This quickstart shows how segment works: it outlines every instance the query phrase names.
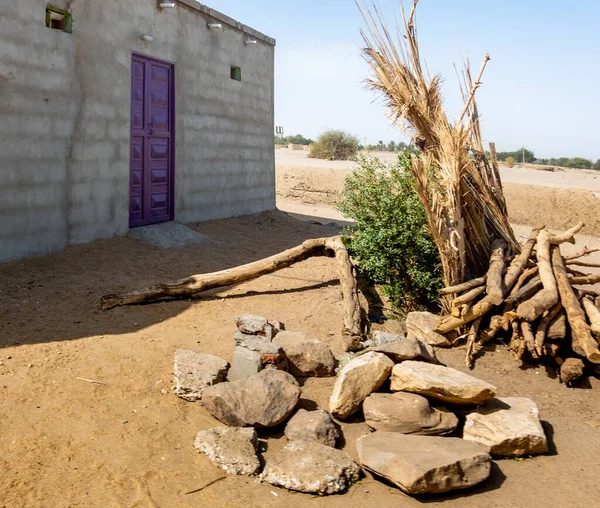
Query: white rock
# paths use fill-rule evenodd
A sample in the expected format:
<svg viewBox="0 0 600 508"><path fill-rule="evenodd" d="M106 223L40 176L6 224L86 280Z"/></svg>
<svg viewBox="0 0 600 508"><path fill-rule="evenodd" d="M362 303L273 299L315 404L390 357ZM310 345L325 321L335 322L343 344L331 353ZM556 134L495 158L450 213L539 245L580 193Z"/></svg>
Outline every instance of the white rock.
<svg viewBox="0 0 600 508"><path fill-rule="evenodd" d="M219 427L199 432L196 437L194 445L196 449L205 454L211 462L231 474L240 475L250 475L257 474L260 469L260 463L256 453L258 441L256 431L252 428L238 428Z"/></svg>
<svg viewBox="0 0 600 508"><path fill-rule="evenodd" d="M395 366L392 371L391 382L391 390L415 393L450 403L461 404L482 404L495 397L496 389L493 385L457 370L444 366L414 361L406 361Z"/></svg>
<svg viewBox="0 0 600 508"><path fill-rule="evenodd" d="M492 400L467 416L463 435L464 439L478 443L493 456L515 456L532 455L544 453L548 450L547 440L540 421L537 405L531 399L516 397L504 397Z"/></svg>
<svg viewBox="0 0 600 508"><path fill-rule="evenodd" d="M301 408L288 422L284 431L286 438L290 441L295 441L299 440L308 441L315 441L327 446L335 447L336 441L339 437L339 432L330 415L327 411L322 410L312 411L307 411Z"/></svg>
<svg viewBox="0 0 600 508"><path fill-rule="evenodd" d="M395 363L399 363L408 360L418 360L433 363L439 363L434 350L432 346L426 344L415 338L403 338L395 342L369 347L366 351L372 351L384 354Z"/></svg>
<svg viewBox="0 0 600 508"><path fill-rule="evenodd" d="M225 380L229 367L229 363L221 358L207 354L199 353L189 350L184 350L180 349L175 351L174 360L174 372L175 394L182 399L190 401L196 401L201 399L203 391L206 387L219 383Z"/></svg>
<svg viewBox="0 0 600 508"><path fill-rule="evenodd" d="M342 419L347 417L359 410L365 398L379 388L386 381L394 364L389 358L382 354L373 352L369 352L350 361L342 370L338 376L335 383L333 393L330 399L330 410L331 414Z"/></svg>
<svg viewBox="0 0 600 508"><path fill-rule="evenodd" d="M291 441L274 456L266 461L265 468L259 479L290 490L324 495L346 491L350 483L358 480L360 476L360 468L345 452L311 441Z"/></svg>
<svg viewBox="0 0 600 508"><path fill-rule="evenodd" d="M429 345L440 347L450 347L451 343L447 338L435 331L437 327L441 324L441 317L429 312L410 312L407 317L406 324L407 332L407 336L416 338Z"/></svg>
<svg viewBox="0 0 600 508"><path fill-rule="evenodd" d="M488 479L491 469L491 457L485 450L476 444L456 438L408 435L396 433L379 431L357 439L356 445L361 465L377 475L385 478L409 494L441 493L470 487Z"/></svg>

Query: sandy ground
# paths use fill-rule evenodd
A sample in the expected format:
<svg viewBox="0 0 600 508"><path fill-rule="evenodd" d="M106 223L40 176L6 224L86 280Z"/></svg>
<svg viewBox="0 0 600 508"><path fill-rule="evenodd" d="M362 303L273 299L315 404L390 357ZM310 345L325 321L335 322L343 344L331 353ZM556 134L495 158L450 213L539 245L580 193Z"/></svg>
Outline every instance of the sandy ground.
<svg viewBox="0 0 600 508"><path fill-rule="evenodd" d="M298 165L283 171L278 150L278 185L288 180L295 186L317 168L319 178L308 182L317 192L298 191L297 195L280 200L279 205L291 214L276 211L243 218L208 222L191 227L217 241L171 250L149 246L136 238L124 237L70 248L59 254L0 266L0 507L292 507L357 508L367 506L415 507L420 505L474 507L535 507L596 506L600 495L597 477L600 453L600 381L593 377L573 390L558 383L555 372L541 367L521 367L501 344L481 350L474 374L498 386L500 395L532 397L538 404L551 445L550 453L532 460L496 460L491 479L469 491L415 500L368 476L345 495L322 498L289 492L243 477L228 477L191 447L196 432L219 425L199 404L185 402L171 394L173 352L178 348L189 348L231 359L233 350L234 317L247 311L285 322L289 330L303 330L326 341L337 355L341 353L342 298L332 259L313 258L260 279L191 299L101 311L97 301L105 293L131 289L192 274L218 270L263 258L311 238L336 234L345 221L323 198L341 176L347 163L308 168ZM326 408L334 379L309 379L303 382L302 408ZM341 425L344 435L343 449L356 458L355 439L369 431L359 417ZM266 458L285 443L281 428L259 433L268 446ZM440 352L441 361L464 371L463 348ZM389 321L373 328L397 331L400 323ZM581 236L579 243L600 246L599 238ZM527 235L528 227L516 227L517 233Z"/></svg>
<svg viewBox="0 0 600 508"><path fill-rule="evenodd" d="M509 168L501 167L501 171L510 219L514 223L534 226L544 223L547 227L559 230L568 229L581 220L587 224L583 233L600 236L600 171L569 170L550 172L520 168ZM276 151L277 179L277 192L279 201L306 204L323 204L332 205L336 203L343 188L345 178L349 171L357 167L356 163L345 161L325 161L307 158L307 153L281 149ZM386 152L373 154L383 160L390 161L394 159L394 155Z"/></svg>
<svg viewBox="0 0 600 508"><path fill-rule="evenodd" d="M201 224L193 228L219 242L172 250L158 249L128 237L74 247L57 255L0 265L0 471L0 507L306 507L343 508L371 506L415 507L420 505L474 507L556 507L597 505L600 490L597 479L600 451L600 382L594 378L577 389L568 389L555 380L555 372L533 367L521 368L500 344L482 351L473 374L497 385L500 394L527 396L537 401L551 444L551 453L531 460L496 460L492 477L484 484L464 492L415 500L368 476L346 495L323 498L284 491L245 477L227 477L198 492L187 494L225 476L192 448L195 433L219 424L198 404L185 402L171 394L173 352L178 348L189 348L232 359L235 315L250 312L285 322L289 330L304 330L326 341L336 353L340 353L341 295L332 259L314 258L274 274L195 299L100 311L97 306L100 295L200 272L213 271L262 258L310 238L335 234L337 228L298 220L280 212ZM303 383L302 407L326 408L334 379L310 379ZM354 440L369 430L358 420L342 424L346 452L356 457ZM439 353L443 362L464 371L462 348ZM285 443L279 428L260 435L269 438L267 457ZM381 328L395 331L399 325L390 320Z"/></svg>

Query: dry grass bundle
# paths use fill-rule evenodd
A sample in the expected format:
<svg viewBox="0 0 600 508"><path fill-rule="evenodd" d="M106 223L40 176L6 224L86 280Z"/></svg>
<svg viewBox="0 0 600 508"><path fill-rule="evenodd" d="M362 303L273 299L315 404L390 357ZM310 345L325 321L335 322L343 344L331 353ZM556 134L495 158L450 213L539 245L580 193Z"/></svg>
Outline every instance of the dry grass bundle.
<svg viewBox="0 0 600 508"><path fill-rule="evenodd" d="M450 286L486 272L491 254L493 239L502 239L507 245L507 255L516 254L520 249L509 224L494 146L491 145L492 163L486 159L479 123L479 117L475 98L489 55L486 56L477 78L473 82L468 62L465 63L464 82L461 86L464 100L464 107L457 121L451 123L444 110L441 91L441 76L426 78L422 65L415 25L415 11L419 0L414 0L408 17L400 4L402 24L396 20L394 32L389 30L375 2L370 9L363 4L358 3L367 26L362 35L366 45L364 55L374 72L368 82L371 87L382 94L389 108L392 120L409 135L422 154L414 163L412 168L417 184L417 192L427 211L430 230L441 255L445 283Z"/></svg>

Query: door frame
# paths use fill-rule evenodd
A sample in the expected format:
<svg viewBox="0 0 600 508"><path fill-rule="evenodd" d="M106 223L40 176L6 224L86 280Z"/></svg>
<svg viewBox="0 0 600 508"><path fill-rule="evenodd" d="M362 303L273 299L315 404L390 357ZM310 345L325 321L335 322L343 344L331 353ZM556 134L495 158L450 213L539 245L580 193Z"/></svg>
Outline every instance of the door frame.
<svg viewBox="0 0 600 508"><path fill-rule="evenodd" d="M176 167L175 163L176 129L176 92L175 69L175 63L168 60L161 59L136 51L132 51L130 66L130 77L129 81L130 95L130 100L129 105L130 109L129 120L130 124L129 135L129 151L130 155L129 168L131 168L131 110L132 104L131 90L133 75L133 64L136 57L146 60L169 66L171 70L169 86L172 91L169 105L172 112L171 116L169 120L171 136L170 135L169 160L171 169L169 177L169 221L173 221L175 217L175 179ZM129 229L142 226L132 226L130 221L131 211L131 169L129 169L128 203L128 217Z"/></svg>

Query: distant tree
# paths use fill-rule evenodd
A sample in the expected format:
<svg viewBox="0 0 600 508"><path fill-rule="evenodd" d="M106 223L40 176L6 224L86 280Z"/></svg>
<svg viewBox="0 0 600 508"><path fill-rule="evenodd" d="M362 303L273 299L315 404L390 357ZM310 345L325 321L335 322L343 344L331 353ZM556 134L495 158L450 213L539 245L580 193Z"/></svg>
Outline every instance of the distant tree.
<svg viewBox="0 0 600 508"><path fill-rule="evenodd" d="M395 141L393 141L393 140L389 142L387 146L387 150L391 152L396 152L397 148Z"/></svg>
<svg viewBox="0 0 600 508"><path fill-rule="evenodd" d="M596 170L600 170L600 159L599 159L593 164L592 169Z"/></svg>
<svg viewBox="0 0 600 508"><path fill-rule="evenodd" d="M524 161L526 163L532 163L536 160L534 152L525 148L520 149L515 151L509 152L498 152L497 156L499 161L506 161L507 158L512 157L515 161L520 163Z"/></svg>
<svg viewBox="0 0 600 508"><path fill-rule="evenodd" d="M296 135L292 136L289 137L289 143L291 143L301 145L309 145L315 142L311 139L305 138L305 137L299 134Z"/></svg>
<svg viewBox="0 0 600 508"><path fill-rule="evenodd" d="M377 149L379 151L385 151L386 148L384 143L381 139L379 142L378 140Z"/></svg>
<svg viewBox="0 0 600 508"><path fill-rule="evenodd" d="M348 160L355 155L358 149L359 143L358 139L354 136L342 130L329 130L321 134L316 142L311 145L309 157L314 158L332 160Z"/></svg>

